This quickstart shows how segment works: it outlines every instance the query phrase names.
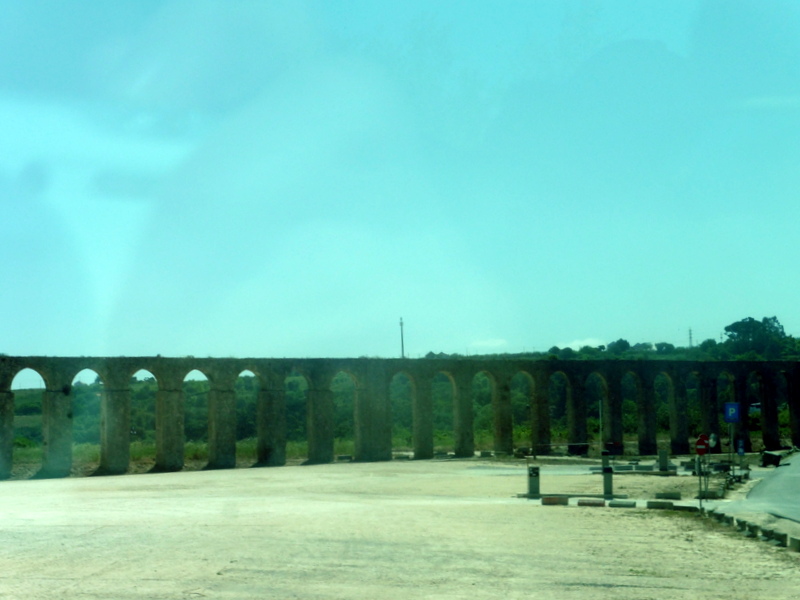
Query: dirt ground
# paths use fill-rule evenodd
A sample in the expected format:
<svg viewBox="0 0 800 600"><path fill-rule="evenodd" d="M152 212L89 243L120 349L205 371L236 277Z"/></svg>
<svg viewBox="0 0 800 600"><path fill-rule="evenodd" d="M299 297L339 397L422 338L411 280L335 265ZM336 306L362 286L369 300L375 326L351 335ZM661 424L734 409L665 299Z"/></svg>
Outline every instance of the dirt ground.
<svg viewBox="0 0 800 600"><path fill-rule="evenodd" d="M613 598L618 600L668 598L773 599L800 598L800 555L749 539L696 514L637 509L546 506L517 496L528 489L524 465L486 460L408 461L102 477L14 481L0 483L0 598L50 599L169 598L370 598ZM600 475L555 475L542 465L542 489L552 485L552 493L595 493L601 485ZM634 496L653 493L654 487L672 489L694 479L628 475L616 478L618 491Z"/></svg>

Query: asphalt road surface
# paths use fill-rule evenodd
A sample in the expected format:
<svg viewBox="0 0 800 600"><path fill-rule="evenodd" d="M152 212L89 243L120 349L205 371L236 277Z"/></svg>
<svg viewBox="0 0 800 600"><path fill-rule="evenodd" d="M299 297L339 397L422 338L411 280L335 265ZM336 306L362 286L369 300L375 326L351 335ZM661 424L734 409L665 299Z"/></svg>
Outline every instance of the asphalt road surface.
<svg viewBox="0 0 800 600"><path fill-rule="evenodd" d="M780 466L775 468L766 474L748 494L745 500L733 502L720 506L720 510L730 514L738 512L763 513L800 523L800 455L794 454L784 459Z"/></svg>

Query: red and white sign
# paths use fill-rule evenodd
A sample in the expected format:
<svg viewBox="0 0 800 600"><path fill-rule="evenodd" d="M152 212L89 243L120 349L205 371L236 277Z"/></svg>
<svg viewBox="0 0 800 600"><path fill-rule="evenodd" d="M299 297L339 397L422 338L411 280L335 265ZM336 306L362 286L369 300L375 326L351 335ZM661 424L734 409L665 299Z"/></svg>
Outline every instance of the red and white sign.
<svg viewBox="0 0 800 600"><path fill-rule="evenodd" d="M710 446L708 436L704 435L700 435L696 441L695 446L696 453L699 457L705 455L708 451Z"/></svg>

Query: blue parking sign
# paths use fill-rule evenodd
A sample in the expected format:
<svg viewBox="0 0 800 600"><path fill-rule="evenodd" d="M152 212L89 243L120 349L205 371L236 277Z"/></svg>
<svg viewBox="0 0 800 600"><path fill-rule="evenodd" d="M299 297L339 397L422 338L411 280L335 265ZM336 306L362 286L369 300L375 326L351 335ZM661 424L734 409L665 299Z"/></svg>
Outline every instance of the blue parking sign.
<svg viewBox="0 0 800 600"><path fill-rule="evenodd" d="M740 416L739 403L729 402L724 404L724 421L727 423L740 423Z"/></svg>

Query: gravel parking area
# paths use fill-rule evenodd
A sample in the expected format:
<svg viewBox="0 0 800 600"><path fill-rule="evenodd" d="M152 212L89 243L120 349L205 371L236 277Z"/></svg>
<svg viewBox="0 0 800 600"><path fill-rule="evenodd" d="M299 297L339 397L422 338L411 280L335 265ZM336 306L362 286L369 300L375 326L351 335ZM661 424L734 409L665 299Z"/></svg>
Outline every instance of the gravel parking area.
<svg viewBox="0 0 800 600"><path fill-rule="evenodd" d="M800 555L743 537L700 516L655 510L545 506L516 496L526 491L527 476L519 464L467 460L463 461L395 461L388 463L350 464L3 482L0 487L0 597L9 599L244 598L613 598L617 600L652 598L786 599L800 596ZM599 475L560 475L552 479L553 493L602 489ZM617 477L619 491L642 494L637 486L670 485L665 477Z"/></svg>

